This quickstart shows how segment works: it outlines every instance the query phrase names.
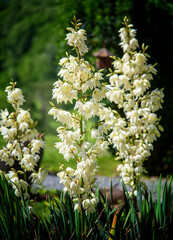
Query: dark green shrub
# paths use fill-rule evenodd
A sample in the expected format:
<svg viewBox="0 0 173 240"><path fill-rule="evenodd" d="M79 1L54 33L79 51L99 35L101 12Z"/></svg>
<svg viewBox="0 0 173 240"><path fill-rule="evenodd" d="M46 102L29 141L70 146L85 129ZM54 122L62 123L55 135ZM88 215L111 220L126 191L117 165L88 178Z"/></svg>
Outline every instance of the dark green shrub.
<svg viewBox="0 0 173 240"><path fill-rule="evenodd" d="M3 240L14 240L23 239L27 240L36 239L47 239L45 238L40 238L42 234L43 237L45 229L46 225L46 221L43 226L41 218L40 217L33 213L31 209L32 209L29 205L29 200L27 200L23 199L22 194L20 198L15 195L11 184L7 180L3 173L1 173L0 176L0 239Z"/></svg>
<svg viewBox="0 0 173 240"><path fill-rule="evenodd" d="M104 240L110 239L119 240L133 240L137 239L144 240L148 239L173 240L173 202L172 177L168 177L163 186L163 181L159 180L157 195L157 197L154 192L154 184L151 192L146 191L142 192L140 185L138 189L138 194L136 198L131 199L125 185L124 188L124 203L115 208L108 201L107 197L97 189L96 195L99 199L95 213L93 213L87 216L83 213L74 212L74 207L73 202L68 194L66 194L58 191L56 195L50 195L47 203L33 203L23 199L22 196L20 198L16 197L11 186L8 182L3 174L0 175L0 239L4 240L33 239L38 239L42 240L47 239L58 239L79 240L83 239ZM41 210L37 207L35 205L41 205ZM31 211L30 203L33 207L33 210Z"/></svg>
<svg viewBox="0 0 173 240"><path fill-rule="evenodd" d="M125 239L132 239L130 240L138 239L143 240L148 239L152 239L169 240L173 239L173 230L172 232L173 224L173 198L172 181L172 177L168 177L165 182L164 186L162 191L162 182L160 177L158 188L157 196L154 197L153 191L154 185L150 194L146 190L143 194L140 185L138 189L138 194L136 198L130 199L127 190L124 185L124 191L125 203L118 214L117 213L117 218L115 226L115 233L112 239L118 239L116 240Z"/></svg>

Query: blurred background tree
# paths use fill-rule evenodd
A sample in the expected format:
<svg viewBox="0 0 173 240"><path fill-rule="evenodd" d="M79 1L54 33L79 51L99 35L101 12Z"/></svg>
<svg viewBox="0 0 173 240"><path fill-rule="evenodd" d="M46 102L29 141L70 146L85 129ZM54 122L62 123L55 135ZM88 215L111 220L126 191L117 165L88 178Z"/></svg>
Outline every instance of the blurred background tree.
<svg viewBox="0 0 173 240"><path fill-rule="evenodd" d="M151 63L158 63L157 67L158 73L152 82L154 88L164 88L165 98L163 109L159 114L163 115L162 124L165 130L161 137L155 144L155 148L149 160L145 164L149 174L159 175L161 172L165 175L173 172L173 142L172 138L173 132L172 122L173 116L173 99L172 95L173 87L173 73L172 68L173 44L173 5L171 0L98 0L62 0L0 0L0 109L4 109L7 106L5 88L9 83L11 77L17 81L19 87L21 87L26 97L26 107L31 108L31 113L34 119L39 121L39 130L48 134L55 134L55 124L47 113L50 108L49 103L51 99L52 84L57 79L58 65L59 59L63 57L68 49L65 39L66 29L74 15L82 20L83 26L86 30L88 34L88 45L90 48L89 59L94 65L95 59L92 54L104 46L105 46L117 56L123 56L119 45L118 31L121 26L122 19L127 16L134 25L140 45L144 43L150 46L148 52L151 56Z"/></svg>

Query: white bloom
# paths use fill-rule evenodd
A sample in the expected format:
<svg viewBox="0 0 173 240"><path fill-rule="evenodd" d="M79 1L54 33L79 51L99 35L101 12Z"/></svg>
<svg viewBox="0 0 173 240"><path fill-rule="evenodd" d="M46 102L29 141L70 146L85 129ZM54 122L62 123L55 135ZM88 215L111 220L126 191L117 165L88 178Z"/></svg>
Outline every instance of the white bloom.
<svg viewBox="0 0 173 240"><path fill-rule="evenodd" d="M3 161L11 167L11 165L12 167L14 163L14 159L10 157L9 152L4 149L1 149L0 152L0 157L1 161Z"/></svg>
<svg viewBox="0 0 173 240"><path fill-rule="evenodd" d="M79 203L76 203L74 209L74 211L78 210L76 211L81 211L81 207Z"/></svg>
<svg viewBox="0 0 173 240"><path fill-rule="evenodd" d="M0 120L1 125L7 126L8 117L9 113L7 109L3 110L5 111L1 110L0 115L0 116L1 122Z"/></svg>
<svg viewBox="0 0 173 240"><path fill-rule="evenodd" d="M3 135L7 135L8 133L8 128L7 128L3 126L0 128L0 133Z"/></svg>
<svg viewBox="0 0 173 240"><path fill-rule="evenodd" d="M79 109L79 113L84 116L87 120L91 118L93 117L91 116L95 116L95 111L96 111L95 107L91 101L89 102L84 103L84 105L81 101L77 101L75 106L74 109Z"/></svg>
<svg viewBox="0 0 173 240"><path fill-rule="evenodd" d="M130 35L133 39L136 35L136 29L130 29Z"/></svg>
<svg viewBox="0 0 173 240"><path fill-rule="evenodd" d="M66 143L63 143L59 142L55 144L55 146L64 157L65 160L68 161L71 159L69 158L74 158L74 155L77 155L78 152L76 147L73 145L69 145L71 146L64 144Z"/></svg>
<svg viewBox="0 0 173 240"><path fill-rule="evenodd" d="M15 83L12 82L10 86L6 88L7 96L8 101L11 103L15 111L9 114L8 110L2 111L0 115L1 120L0 122L1 126L0 128L0 132L3 137L7 142L7 146L0 150L0 154L1 160L10 166L14 168L16 160L21 166L21 170L25 171L35 171L34 169L39 159L39 155L38 155L40 144L37 143L39 142L38 137L38 131L34 127L35 125L33 121L29 112L24 110L20 106L23 104L24 100L21 89L15 87ZM18 178L17 172L13 171L8 171L7 175L9 179L17 185L13 185L14 190L16 195L20 196L20 189L25 198L28 194L24 193L28 187L28 183L22 179Z"/></svg>
<svg viewBox="0 0 173 240"><path fill-rule="evenodd" d="M118 90L115 88L111 87L109 92L106 93L107 98L112 102L116 103L117 104L118 104L123 101L123 91L119 90Z"/></svg>
<svg viewBox="0 0 173 240"><path fill-rule="evenodd" d="M88 209L90 206L92 204L90 199L85 199L82 203L82 205L84 209Z"/></svg>
<svg viewBox="0 0 173 240"><path fill-rule="evenodd" d="M134 55L135 59L135 64L139 67L145 64L146 64L147 60L147 59L144 54L140 53L137 53Z"/></svg>
<svg viewBox="0 0 173 240"><path fill-rule="evenodd" d="M10 128L8 131L8 135L10 140L15 138L17 134L17 129L15 128Z"/></svg>
<svg viewBox="0 0 173 240"><path fill-rule="evenodd" d="M155 89L154 91L146 93L146 92L151 86L150 82L153 78L152 74L156 74L156 69L151 65L147 65L147 58L145 54L141 52L137 53L138 42L136 38L136 30L131 28L133 26L127 24L127 18L124 23L125 27L120 29L120 35L121 41L120 46L122 47L124 54L122 59L116 59L113 64L115 70L112 74L109 80L111 84L106 86L109 91L105 94L109 100L117 104L119 108L122 108L124 119L118 112L114 112L117 117L110 115L109 121L105 116L103 111L100 110L100 118L111 122L110 127L112 131L109 136L110 137L110 141L114 146L118 152L119 156L124 162L118 168L125 184L132 186L133 194L137 194L136 189L140 176L144 172L143 161L150 156L153 147L152 143L159 137L162 130L158 125L159 124L159 120L155 112L162 107L163 99L164 95L162 90Z"/></svg>
<svg viewBox="0 0 173 240"><path fill-rule="evenodd" d="M66 128L62 127L59 127L57 130L58 134L58 138L59 137L61 141L65 142L65 144L70 145L72 145L74 141L79 141L80 139L80 133L78 128L77 131L73 131L69 130L67 132Z"/></svg>
<svg viewBox="0 0 173 240"><path fill-rule="evenodd" d="M26 190L29 185L27 182L22 179L20 179L19 182L19 184L18 184L21 190L22 189L24 192Z"/></svg>
<svg viewBox="0 0 173 240"><path fill-rule="evenodd" d="M20 109L20 111L17 117L17 121L20 123L25 122L30 122L31 121L32 123L31 117L29 112L22 109Z"/></svg>
<svg viewBox="0 0 173 240"><path fill-rule="evenodd" d="M6 148L10 151L11 151L15 148L14 147L12 143L8 143L6 146Z"/></svg>
<svg viewBox="0 0 173 240"><path fill-rule="evenodd" d="M99 102L104 98L106 97L106 88L104 88L101 90L100 90L96 88L94 92L93 93L93 98L92 96L93 100L94 100L98 102Z"/></svg>
<svg viewBox="0 0 173 240"><path fill-rule="evenodd" d="M130 49L132 51L136 49L138 47L139 47L137 39L133 38L132 38L129 43Z"/></svg>
<svg viewBox="0 0 173 240"><path fill-rule="evenodd" d="M39 153L41 152L39 151L45 147L45 142L37 139L35 139L31 141L31 150L32 154Z"/></svg>
<svg viewBox="0 0 173 240"><path fill-rule="evenodd" d="M24 130L28 129L29 126L28 123L24 122L20 124L19 129L22 131L26 131Z"/></svg>
<svg viewBox="0 0 173 240"><path fill-rule="evenodd" d="M91 132L91 133L92 138L96 138L100 135L99 134L97 129L93 129Z"/></svg>
<svg viewBox="0 0 173 240"><path fill-rule="evenodd" d="M44 180L47 176L48 173L47 172L45 169L40 168L38 172L37 173L33 173L30 175L30 179L31 178L33 183L40 185L41 185Z"/></svg>
<svg viewBox="0 0 173 240"><path fill-rule="evenodd" d="M147 107L151 109L152 112L154 112L160 109L161 107L162 109L162 105L161 105L163 102L164 95L162 90L154 89L156 90L154 90L148 95L144 96L141 102L141 104L142 108L143 108Z"/></svg>
<svg viewBox="0 0 173 240"><path fill-rule="evenodd" d="M17 105L18 108L20 106L23 105L24 100L25 101L23 96L22 93L21 89L17 88L13 89L12 90L7 87L6 90L7 94L8 92L8 96L7 98L10 104L11 102L13 105Z"/></svg>
<svg viewBox="0 0 173 240"><path fill-rule="evenodd" d="M10 171L6 174L10 180L17 185L18 185L19 181L19 179L16 172L12 171Z"/></svg>
<svg viewBox="0 0 173 240"><path fill-rule="evenodd" d="M34 159L33 155L29 154L25 154L21 161L21 165L28 171L32 171L36 165L36 161L37 162L35 158Z"/></svg>
<svg viewBox="0 0 173 240"><path fill-rule="evenodd" d="M53 108L47 113L54 116L54 119L57 119L57 121L61 121L59 122L69 125L73 124L72 123L72 118L70 113L64 110Z"/></svg>
<svg viewBox="0 0 173 240"><path fill-rule="evenodd" d="M128 77L129 78L131 78L133 74L132 67L130 63L131 62L126 62L122 64L122 73Z"/></svg>
<svg viewBox="0 0 173 240"><path fill-rule="evenodd" d="M69 177L72 177L73 176L75 171L73 171L75 170L70 167L67 167L65 172L67 173Z"/></svg>
<svg viewBox="0 0 173 240"><path fill-rule="evenodd" d="M133 91L134 95L137 96L143 95L147 88L148 89L150 86L150 82L148 80L144 79L135 79L133 85L134 83L134 87L135 89Z"/></svg>
<svg viewBox="0 0 173 240"><path fill-rule="evenodd" d="M72 115L67 111L53 107L49 112L49 114L54 116L55 119L65 125L57 128L59 141L55 145L55 146L63 156L65 160L75 159L77 163L76 170L68 167L63 171L58 173L61 182L64 186L64 191L68 191L69 195L74 199L75 205L75 210L79 211L83 208L85 209L86 215L93 211L97 202L93 190L95 187L95 175L97 172L97 156L101 156L108 147L108 142L104 140L104 136L113 125L111 120L115 118L113 112L105 107L103 103L99 103L105 97L107 89L101 85L100 81L103 80L103 74L100 72L95 72L95 68L93 67L82 57L88 50L85 44L86 38L84 29L75 30L79 27L73 29L68 29L70 32L67 37L68 44L76 50L77 56L75 57L67 54L68 57L60 60L61 69L57 75L62 79L55 82L53 92L53 98L55 98L58 103L64 102L65 104L69 102L74 105L74 111ZM90 143L86 140L90 133L95 139L95 141ZM95 118L92 126L88 126L87 119ZM101 122L97 125L94 121L99 116Z"/></svg>
<svg viewBox="0 0 173 240"><path fill-rule="evenodd" d="M68 39L68 44L71 46L73 46L78 49L81 56L89 51L88 50L88 49L86 45L85 46L85 42L87 39L85 35L85 30L81 29L77 31L73 30L75 29L69 28L67 29L72 32L70 33L68 33L66 39L67 41Z"/></svg>
<svg viewBox="0 0 173 240"><path fill-rule="evenodd" d="M59 63L61 65L63 65L67 63L68 62L68 58L62 58Z"/></svg>
<svg viewBox="0 0 173 240"><path fill-rule="evenodd" d="M72 103L74 98L75 100L77 97L77 91L72 89L72 86L70 84L66 83L62 83L62 81L58 81L56 84L56 88L53 89L53 99L56 99L57 103L60 103L64 101L66 104L68 101Z"/></svg>

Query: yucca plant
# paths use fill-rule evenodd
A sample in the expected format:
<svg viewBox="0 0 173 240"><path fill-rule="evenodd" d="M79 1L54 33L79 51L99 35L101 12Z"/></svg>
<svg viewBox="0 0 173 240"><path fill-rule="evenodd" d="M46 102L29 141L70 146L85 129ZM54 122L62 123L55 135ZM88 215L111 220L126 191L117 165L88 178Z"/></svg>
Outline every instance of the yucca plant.
<svg viewBox="0 0 173 240"><path fill-rule="evenodd" d="M124 192L124 202L115 208L110 203L105 195L97 189L96 194L99 200L96 208L96 212L85 216L85 213L81 219L81 213L74 211L74 202L67 193L62 193L58 195L51 196L47 205L50 211L50 219L48 225L48 233L49 239L72 239L76 240L87 239L115 239L119 240L150 239L158 239L169 240L173 239L171 228L173 227L173 205L172 177L168 177L163 186L161 176L160 178L157 193L157 197L155 196L154 189L154 184L151 193L145 192L141 186L138 187L138 195L134 199L130 198L125 185L123 186Z"/></svg>
<svg viewBox="0 0 173 240"><path fill-rule="evenodd" d="M17 197L14 192L13 186L11 185L15 183L9 183L3 173L0 173L0 239L5 240L13 240L24 239L28 240L33 239L48 239L43 237L45 233L46 233L45 228L47 225L45 221L43 220L37 215L33 213L32 212L31 207L29 202L30 201L23 198L21 193L20 193L20 197ZM20 192L20 188L19 191Z"/></svg>
<svg viewBox="0 0 173 240"><path fill-rule="evenodd" d="M81 213L77 211L74 211L74 202L67 193L63 193L59 196L55 195L50 198L48 202L48 205L51 213L50 218L50 223L49 228L50 230L48 234L50 239L74 239L78 240L85 239L89 239L93 240L98 239L108 239L108 236L111 236L110 232L111 230L111 225L113 218L115 210L109 203L107 197L103 194L97 188L96 195L99 200L97 205L96 212L89 214L90 215L83 214L83 216L81 219Z"/></svg>
<svg viewBox="0 0 173 240"><path fill-rule="evenodd" d="M129 197L128 192L125 185L123 186L124 190L124 203L115 208L110 203L105 195L97 189L96 194L99 200L96 208L96 212L88 215L84 214L82 218L80 212L74 210L74 202L67 193L58 193L55 195L50 195L47 204L43 204L43 211L47 211L47 216L45 219L38 211L36 215L36 210L31 211L30 203L29 200L24 200L21 194L21 198L16 197L13 189L2 173L0 176L0 239L7 239L11 240L24 239L71 239L75 240L88 239L94 239L107 240L116 239L120 240L149 239L156 239L169 240L173 239L172 229L173 225L173 202L172 177L167 178L163 186L161 177L160 177L156 198L154 191L154 184L151 192L149 194L147 191L143 192L141 186L138 187L138 195L133 199Z"/></svg>
<svg viewBox="0 0 173 240"><path fill-rule="evenodd" d="M172 181L172 177L168 177L165 182L164 186L162 191L162 180L160 176L157 193L157 197L155 200L154 193L154 186L153 184L152 192L148 193L147 191L143 192L142 193L141 186L138 187L138 193L137 197L133 198L133 199L129 197L127 189L124 184L124 193L125 203L121 210L116 215L116 221L113 226L114 230L112 235L110 239L132 239L130 240L138 239L142 240L147 239L152 239L169 240L173 239L173 234L172 230L173 226L173 198Z"/></svg>

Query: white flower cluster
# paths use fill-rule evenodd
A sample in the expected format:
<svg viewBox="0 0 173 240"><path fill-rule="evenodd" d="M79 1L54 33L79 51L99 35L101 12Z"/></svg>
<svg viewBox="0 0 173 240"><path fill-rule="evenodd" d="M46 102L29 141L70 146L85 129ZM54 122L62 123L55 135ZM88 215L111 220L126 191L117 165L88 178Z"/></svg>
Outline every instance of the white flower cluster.
<svg viewBox="0 0 173 240"><path fill-rule="evenodd" d="M97 156L102 154L108 148L108 142L104 140L103 135L107 129L104 122L99 124L97 128L88 129L86 122L93 117L99 116L99 112L104 108L100 102L105 96L106 91L104 87L102 87L100 81L103 79L101 71L96 73L94 68L81 56L86 52L85 41L85 31L80 29L75 24L75 29L71 29L72 33L67 35L68 44L74 47L77 53L76 57L70 55L60 60L61 69L58 75L60 79L54 83L53 96L58 105L61 102L74 104L74 113L72 114L65 110L57 108L53 103L52 108L49 112L55 119L63 124L62 126L57 129L58 135L60 141L56 143L56 147L63 156L65 160L76 159L77 165L76 170L69 167L58 174L64 186L64 190L67 191L74 200L75 204L75 210L79 211L83 209L87 215L94 210L97 200L93 191L95 187L95 175L97 171ZM94 143L87 142L87 137L90 132L91 137L95 139Z"/></svg>
<svg viewBox="0 0 173 240"><path fill-rule="evenodd" d="M87 39L85 35L86 35L86 33L84 29L79 29L79 31L77 25L75 28L77 29L70 28L66 28L72 33L68 33L66 39L67 41L68 39L68 45L73 46L75 50L76 49L79 52L80 56L81 56L88 52L88 49L85 43L85 42ZM80 25L80 23L77 24Z"/></svg>
<svg viewBox="0 0 173 240"><path fill-rule="evenodd" d="M11 181L15 183L14 187L16 195L19 196L19 188L27 194L27 189L29 185L24 179L27 171L31 174L30 177L32 182L38 183L38 179L33 175L36 174L35 169L39 160L39 156L40 150L44 148L45 144L43 140L39 138L39 134L35 127L35 124L31 118L29 111L23 110L20 106L23 104L24 100L21 89L15 87L16 83L12 82L10 86L6 88L8 102L11 103L15 111L11 113L6 109L1 111L0 116L0 133L8 144L0 150L0 159L10 166L12 169L6 174ZM39 177L39 184L44 180L45 174L37 176ZM22 171L15 171L15 165L17 162ZM23 175L23 178L19 177L19 175ZM38 170L44 172L46 170Z"/></svg>
<svg viewBox="0 0 173 240"><path fill-rule="evenodd" d="M125 17L124 27L120 29L121 46L123 49L124 54L122 59L117 59L113 62L114 70L110 75L110 85L106 86L109 90L106 94L108 99L118 105L123 111L123 117L117 113L116 118L111 118L114 125L111 133L110 138L114 146L119 152L119 158L124 160L123 164L119 165L118 170L121 171L121 175L125 184L130 184L134 193L135 191L141 175L144 172L143 163L150 155L153 148L153 143L160 135L160 131L164 130L159 124L160 120L155 112L161 108L162 106L164 94L161 90L156 89L150 92L149 89L151 85L150 83L153 78L153 76L156 72L154 66L147 64L147 60L146 47L142 46L142 50L138 53L136 50L138 46L138 42L136 38L136 30L132 28L134 25L128 25L128 21Z"/></svg>

